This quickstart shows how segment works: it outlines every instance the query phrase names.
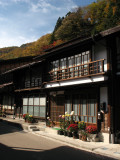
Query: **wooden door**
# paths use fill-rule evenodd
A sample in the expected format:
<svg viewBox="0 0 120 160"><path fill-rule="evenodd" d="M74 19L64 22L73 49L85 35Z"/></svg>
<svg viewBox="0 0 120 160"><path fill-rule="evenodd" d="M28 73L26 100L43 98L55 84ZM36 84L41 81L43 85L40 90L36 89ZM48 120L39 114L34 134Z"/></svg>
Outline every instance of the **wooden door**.
<svg viewBox="0 0 120 160"><path fill-rule="evenodd" d="M58 122L59 122L59 115L63 115L64 113L64 109L65 111L64 106L64 96L59 96L53 97L53 95L50 99L50 116L51 120Z"/></svg>

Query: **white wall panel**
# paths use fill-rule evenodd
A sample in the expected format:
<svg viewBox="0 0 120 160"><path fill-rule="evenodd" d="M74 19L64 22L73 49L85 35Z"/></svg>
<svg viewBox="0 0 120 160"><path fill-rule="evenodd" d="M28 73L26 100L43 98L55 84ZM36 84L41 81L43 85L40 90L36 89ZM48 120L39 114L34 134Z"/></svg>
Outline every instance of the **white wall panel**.
<svg viewBox="0 0 120 160"><path fill-rule="evenodd" d="M98 42L94 45L96 46L93 46L92 55L92 61L100 60L101 59L105 59L104 62L104 71L107 71L107 52L105 40L102 40Z"/></svg>

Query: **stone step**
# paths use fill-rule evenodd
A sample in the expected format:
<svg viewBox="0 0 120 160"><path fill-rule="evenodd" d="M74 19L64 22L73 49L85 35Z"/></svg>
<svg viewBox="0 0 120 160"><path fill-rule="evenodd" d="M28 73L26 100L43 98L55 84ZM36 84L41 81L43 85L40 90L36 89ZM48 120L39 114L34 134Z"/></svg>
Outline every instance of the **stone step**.
<svg viewBox="0 0 120 160"><path fill-rule="evenodd" d="M36 126L32 126L28 127L31 129L38 128Z"/></svg>
<svg viewBox="0 0 120 160"><path fill-rule="evenodd" d="M45 131L45 127L33 125L34 126L30 125L28 128L29 131Z"/></svg>
<svg viewBox="0 0 120 160"><path fill-rule="evenodd" d="M32 131L38 128L34 125L32 126L33 125L29 126L28 125L28 130L31 131Z"/></svg>
<svg viewBox="0 0 120 160"><path fill-rule="evenodd" d="M41 131L37 128L33 128L32 131Z"/></svg>

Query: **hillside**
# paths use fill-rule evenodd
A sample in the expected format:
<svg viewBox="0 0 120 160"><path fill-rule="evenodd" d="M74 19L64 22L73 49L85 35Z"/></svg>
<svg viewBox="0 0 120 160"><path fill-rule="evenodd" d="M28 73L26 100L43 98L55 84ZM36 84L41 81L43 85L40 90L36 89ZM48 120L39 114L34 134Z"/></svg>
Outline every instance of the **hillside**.
<svg viewBox="0 0 120 160"><path fill-rule="evenodd" d="M44 45L48 45L50 40L50 34L46 34L46 35L42 37L36 41L31 43L24 44L19 47L11 47L1 48L0 51L0 59L10 59L20 57L28 56L32 56L40 54L42 54L42 48Z"/></svg>
<svg viewBox="0 0 120 160"><path fill-rule="evenodd" d="M45 49L52 47L67 41L77 37L80 36L90 36L95 34L101 31L103 31L110 28L120 24L120 1L118 0L97 0L96 4L95 2L85 7L79 7L73 11L72 12L68 12L64 17L59 17L57 21L53 31L51 34L47 34L41 37L37 41L21 45L20 47L11 47L1 48L0 51L0 59L10 59L20 57L29 56L33 56L43 54Z"/></svg>

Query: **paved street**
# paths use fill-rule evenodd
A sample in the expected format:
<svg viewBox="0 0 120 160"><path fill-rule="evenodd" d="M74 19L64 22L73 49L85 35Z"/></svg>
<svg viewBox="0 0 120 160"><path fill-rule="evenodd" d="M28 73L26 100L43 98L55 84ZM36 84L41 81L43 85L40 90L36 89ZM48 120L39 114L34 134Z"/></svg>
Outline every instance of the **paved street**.
<svg viewBox="0 0 120 160"><path fill-rule="evenodd" d="M90 152L88 152L70 147L64 144L47 139L40 136L39 137L33 134L25 132L14 127L4 124L0 122L0 159L6 160L10 159L25 160L44 160L55 159L60 160L64 159L73 160L79 159L80 160L112 160L114 159L110 158L94 154Z"/></svg>

